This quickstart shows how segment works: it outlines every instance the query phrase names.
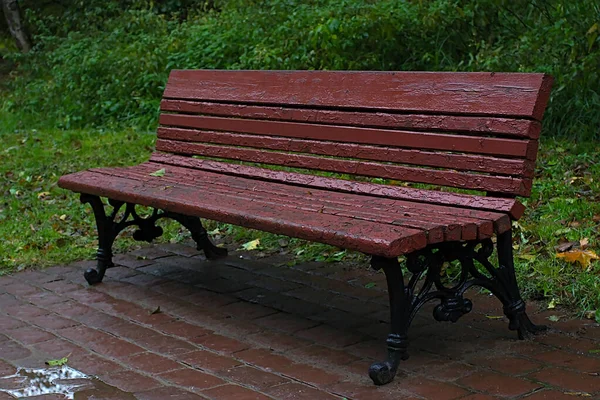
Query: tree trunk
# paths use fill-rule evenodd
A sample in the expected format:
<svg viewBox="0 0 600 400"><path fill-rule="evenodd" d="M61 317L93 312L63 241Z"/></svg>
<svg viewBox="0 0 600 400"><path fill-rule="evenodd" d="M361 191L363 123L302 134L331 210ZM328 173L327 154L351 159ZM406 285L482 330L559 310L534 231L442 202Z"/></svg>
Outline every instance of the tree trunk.
<svg viewBox="0 0 600 400"><path fill-rule="evenodd" d="M11 34L15 40L18 48L25 53L31 50L32 46L30 38L21 21L20 11L17 0L0 0L2 2L2 6L5 17Z"/></svg>

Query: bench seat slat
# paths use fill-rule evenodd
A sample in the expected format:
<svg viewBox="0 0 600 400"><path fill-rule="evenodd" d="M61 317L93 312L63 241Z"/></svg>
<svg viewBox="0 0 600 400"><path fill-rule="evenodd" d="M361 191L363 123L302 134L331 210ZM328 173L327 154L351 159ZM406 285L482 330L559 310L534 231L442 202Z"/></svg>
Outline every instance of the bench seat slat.
<svg viewBox="0 0 600 400"><path fill-rule="evenodd" d="M422 112L430 114L483 115L519 117L541 120L548 99L552 80L550 76L542 74L498 73L388 72L302 71L257 71L173 70L171 74L164 94L164 98L274 105L289 105L359 109L375 109L404 112Z"/></svg>
<svg viewBox="0 0 600 400"><path fill-rule="evenodd" d="M485 172L515 176L532 177L534 170L534 163L526 160L467 154L461 154L427 151L394 147L372 146L360 144L287 138L259 135L252 135L215 131L162 127L158 127L157 138L186 142L200 142L294 152L377 161L393 162L403 164L446 168L450 165L457 170Z"/></svg>
<svg viewBox="0 0 600 400"><path fill-rule="evenodd" d="M242 148L195 143L162 140L158 140L155 148L159 151L182 154L190 154L267 164L310 169L364 176L424 183L485 191L495 191L527 196L531 190L531 179L522 179L504 176L495 176L448 170L429 169L364 161L350 160L320 157L302 154L294 154L278 152L270 152L247 148Z"/></svg>
<svg viewBox="0 0 600 400"><path fill-rule="evenodd" d="M491 237L494 232L493 220L473 217L465 213L461 217L451 213L432 213L429 208L417 203L393 204L377 205L376 200L370 197L315 190L310 191L305 188L261 181L169 166L165 169L169 172L160 180L168 184L190 185L190 190L205 190L214 193L220 193L224 196L238 196L254 202L271 202L270 198L277 198L277 203L333 215L340 215L377 222L389 223L414 228L423 229L428 232L429 243L436 243L440 241L470 240ZM151 180L150 174L165 165L151 163L147 163L131 168L100 169L96 172L122 177L131 176L141 180ZM495 217L499 219L508 218L496 212Z"/></svg>
<svg viewBox="0 0 600 400"><path fill-rule="evenodd" d="M174 212L211 219L242 226L323 243L385 257L394 257L423 248L427 245L427 237L423 230L412 229L390 224L376 223L362 220L358 224L356 219L288 208L271 206L203 191L195 192L186 186L174 185L165 186L159 179L147 181L112 176L93 171L85 171L64 176L59 181L60 186L70 190L163 209Z"/></svg>
<svg viewBox="0 0 600 400"><path fill-rule="evenodd" d="M192 128L240 133L308 139L390 146L396 146L406 148L438 150L523 158L534 160L537 149L537 141L500 138L492 138L429 132L368 128L337 125L323 125L306 123L254 120L205 116L173 114L161 114L158 121L162 125L185 128Z"/></svg>
<svg viewBox="0 0 600 400"><path fill-rule="evenodd" d="M161 103L161 111L254 119L328 124L333 125L344 125L430 131L453 132L467 132L471 134L537 139L540 133L541 125L538 121L497 117L460 116L454 115L402 114L378 111L374 112L340 111L342 110L296 108L281 106L276 107L232 104L185 100L163 99Z"/></svg>
<svg viewBox="0 0 600 400"><path fill-rule="evenodd" d="M354 181L289 172L275 171L257 167L234 164L208 160L203 160L157 152L152 154L150 160L162 164L179 166L269 181L292 184L300 186L317 188L348 193L364 194L382 198L396 199L435 205L461 207L474 210L482 210L507 213L514 219L518 219L523 215L524 207L517 199L507 198L488 197L419 189Z"/></svg>

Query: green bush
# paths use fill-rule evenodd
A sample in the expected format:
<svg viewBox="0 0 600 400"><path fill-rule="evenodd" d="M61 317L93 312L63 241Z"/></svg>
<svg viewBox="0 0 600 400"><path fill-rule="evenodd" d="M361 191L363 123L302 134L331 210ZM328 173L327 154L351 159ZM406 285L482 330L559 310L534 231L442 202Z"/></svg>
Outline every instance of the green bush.
<svg viewBox="0 0 600 400"><path fill-rule="evenodd" d="M169 70L175 68L385 70L498 71L547 72L557 77L546 121L546 133L567 136L591 137L598 134L600 97L600 38L600 6L585 0L566 2L558 0L519 2L504 0L459 1L455 0L427 0L404 2L393 0L317 0L225 1L216 11L213 2L185 13L190 1L162 1L159 6L147 2L130 0L124 3L107 2L104 8L95 0L89 6L69 11L69 18L59 24L53 14L28 13L31 24L36 26L36 50L27 55L13 55L19 65L4 105L14 112L37 115L40 124L51 124L63 127L103 126L122 124L150 127L155 124L158 104Z"/></svg>

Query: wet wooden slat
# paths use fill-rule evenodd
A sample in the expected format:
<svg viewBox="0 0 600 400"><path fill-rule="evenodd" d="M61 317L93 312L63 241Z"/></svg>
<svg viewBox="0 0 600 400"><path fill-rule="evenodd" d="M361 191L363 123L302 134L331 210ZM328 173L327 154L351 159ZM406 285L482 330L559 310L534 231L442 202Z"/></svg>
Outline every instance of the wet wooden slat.
<svg viewBox="0 0 600 400"><path fill-rule="evenodd" d="M388 205L381 207L374 206L372 198L354 195L346 195L316 190L310 191L294 186L270 183L243 178L223 175L169 166L165 175L159 180L167 185L188 185L190 192L205 192L218 193L225 197L234 196L257 203L264 203L273 206L293 207L328 214L337 215L427 230L429 243L436 243L440 241L470 240L491 237L494 232L493 221L473 217L467 214L459 215L448 213L432 213L422 205L413 204L408 207L404 206ZM131 177L145 181L157 181L150 174L162 165L146 163L135 167L126 168L96 169L91 171L122 177ZM272 199L276 197L277 201L273 203Z"/></svg>
<svg viewBox="0 0 600 400"><path fill-rule="evenodd" d="M310 124L305 123L253 120L204 116L173 114L161 114L159 120L162 125L185 128L192 128L250 134L330 141L373 145L392 146L407 148L437 150L534 159L537 147L530 146L536 141L499 138L485 138L415 131L405 131L355 127L351 126Z"/></svg>
<svg viewBox="0 0 600 400"><path fill-rule="evenodd" d="M361 144L309 140L256 135L249 135L223 132L163 127L158 127L157 138L187 142L202 142L274 150L305 153L346 158L355 158L376 161L381 161L423 166L452 168L458 170L484 172L517 176L532 177L534 170L534 163L527 160L494 157L477 155L436 152L398 148L394 147L372 146Z"/></svg>
<svg viewBox="0 0 600 400"><path fill-rule="evenodd" d="M487 117L447 115L411 114L397 114L379 111L375 112L342 111L338 110L302 108L244 105L185 100L163 99L160 107L162 111L199 114L228 117L283 121L357 126L445 132L467 132L472 135L495 135L519 138L538 139L542 125L537 121L496 117Z"/></svg>
<svg viewBox="0 0 600 400"><path fill-rule="evenodd" d="M179 154L190 154L221 158L265 164L279 165L289 167L302 168L357 175L424 183L476 190L501 192L524 196L528 196L531 190L531 179L522 179L510 177L468 173L449 170L437 170L361 161L318 157L306 155L264 151L253 149L224 146L208 145L200 143L186 143L163 140L158 140L156 144L156 150Z"/></svg>
<svg viewBox="0 0 600 400"><path fill-rule="evenodd" d="M184 186L174 186L168 187L150 182L143 182L130 178L121 178L88 171L62 176L58 186L73 191L111 198L189 215L212 219L260 230L277 233L386 257L393 257L423 248L427 245L427 238L423 231L385 224L354 220L346 217L325 215L317 212L300 212L296 210L274 209L267 206L232 198L225 199L221 196L210 193L203 193L199 197Z"/></svg>
<svg viewBox="0 0 600 400"><path fill-rule="evenodd" d="M208 70L173 70L171 74L164 94L164 98L272 105L287 105L360 109L375 109L406 112L422 112L430 114L486 115L531 118L540 121L548 101L552 78L544 74L495 73L389 72L296 71L230 71Z"/></svg>
<svg viewBox="0 0 600 400"><path fill-rule="evenodd" d="M502 212L509 214L513 219L518 219L523 215L524 207L518 200L509 198L486 197L482 196L453 193L360 182L281 171L275 171L257 167L247 166L208 160L203 160L162 153L153 153L150 160L161 164L181 166L196 169L201 169L214 172L241 176L274 182L280 182L302 186L349 193L364 194L382 198L397 199L422 203L461 207L479 210Z"/></svg>

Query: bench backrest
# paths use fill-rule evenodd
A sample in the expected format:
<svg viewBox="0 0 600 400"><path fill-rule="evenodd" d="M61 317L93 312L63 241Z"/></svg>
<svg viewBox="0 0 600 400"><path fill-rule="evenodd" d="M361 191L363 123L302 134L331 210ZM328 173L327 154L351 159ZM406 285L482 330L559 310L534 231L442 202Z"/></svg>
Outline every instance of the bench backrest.
<svg viewBox="0 0 600 400"><path fill-rule="evenodd" d="M281 71L173 70L170 75L161 104L160 126L158 130L157 150L169 153L200 156L318 170L483 191L506 196L526 196L530 194L542 117L548 101L552 77L542 74L499 73L375 72Z"/></svg>

